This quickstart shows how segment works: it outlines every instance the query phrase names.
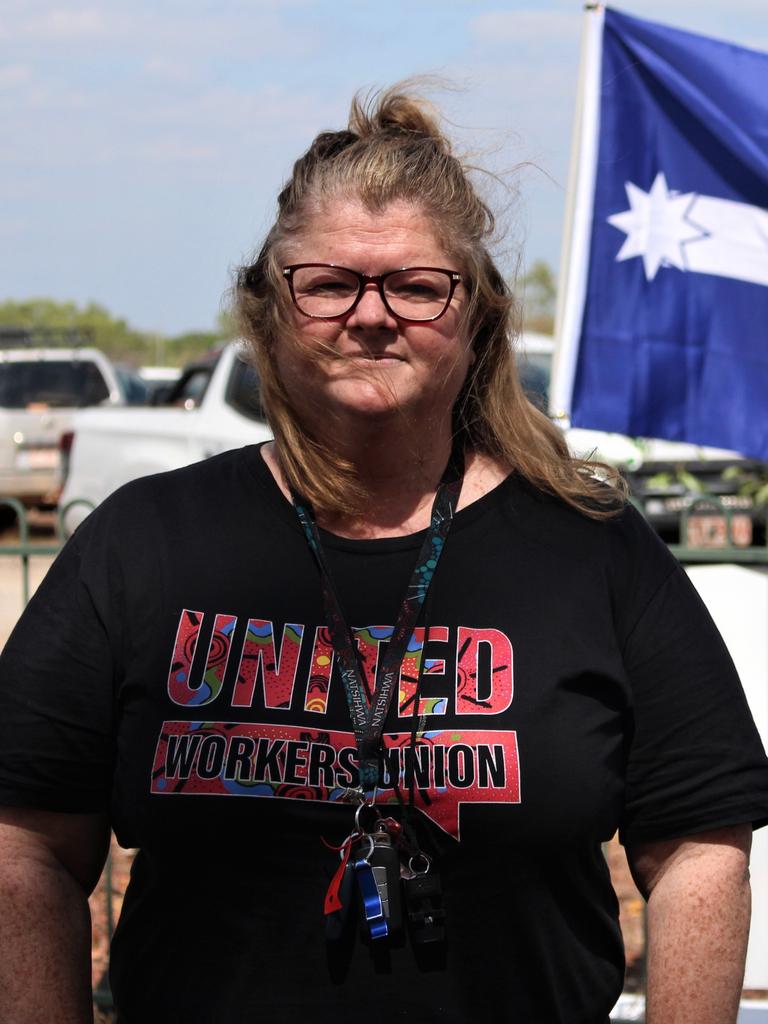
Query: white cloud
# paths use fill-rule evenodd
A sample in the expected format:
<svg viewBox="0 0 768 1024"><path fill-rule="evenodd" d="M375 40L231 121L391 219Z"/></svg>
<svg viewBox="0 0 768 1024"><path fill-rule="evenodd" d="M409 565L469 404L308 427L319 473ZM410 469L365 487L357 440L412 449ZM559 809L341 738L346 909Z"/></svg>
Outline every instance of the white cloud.
<svg viewBox="0 0 768 1024"><path fill-rule="evenodd" d="M20 219L11 219L3 217L0 221L0 237L9 238L23 236L30 230L30 222Z"/></svg>
<svg viewBox="0 0 768 1024"><path fill-rule="evenodd" d="M114 36L118 28L118 24L124 20L95 7L77 9L67 8L53 8L24 19L18 27L22 34L41 40L69 40L79 38L93 39L97 37Z"/></svg>
<svg viewBox="0 0 768 1024"><path fill-rule="evenodd" d="M173 83L181 84L188 83L193 76L193 70L189 62L157 55L149 58L143 64L142 71L148 78Z"/></svg>
<svg viewBox="0 0 768 1024"><path fill-rule="evenodd" d="M489 11L472 18L469 25L473 38L485 44L508 46L512 44L513 48L508 51L509 61L514 62L520 54L514 49L515 44L538 43L549 46L555 42L578 40L581 18L580 14L573 12L558 12L535 10L522 10L518 11Z"/></svg>
<svg viewBox="0 0 768 1024"><path fill-rule="evenodd" d="M21 64L9 64L11 65L0 66L0 87L5 88L10 88L25 85L31 81L33 77L33 72L31 67Z"/></svg>
<svg viewBox="0 0 768 1024"><path fill-rule="evenodd" d="M107 47L112 46L117 57L124 59L162 60L168 65L184 65L196 60L205 63L217 57L256 59L261 55L283 52L295 55L318 44L312 33L288 14L291 7L305 4L308 0L257 0L244 4L175 3L169 0L159 4L136 0L132 3L109 0L67 5L40 0L21 3L16 0L3 0L3 20L0 24L0 35L12 36L23 46L44 58L51 54L51 46L63 43L74 49L90 48L97 40L102 48L97 54L89 49L89 58L97 60L109 55ZM72 49L65 56L72 57Z"/></svg>

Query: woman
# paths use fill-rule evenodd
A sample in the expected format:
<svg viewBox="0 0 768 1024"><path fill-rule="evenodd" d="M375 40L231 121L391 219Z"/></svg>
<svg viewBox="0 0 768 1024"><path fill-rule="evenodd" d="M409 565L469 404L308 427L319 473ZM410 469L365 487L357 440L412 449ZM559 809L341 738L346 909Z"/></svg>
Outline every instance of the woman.
<svg viewBox="0 0 768 1024"><path fill-rule="evenodd" d="M89 1021L87 893L99 874L110 823L124 845L139 848L113 948L112 982L120 1022L356 1021L605 1023L622 986L623 961L616 903L599 846L619 828L649 906L649 1024L735 1021L749 916L747 869L750 826L768 818L768 767L728 655L683 572L618 492L568 455L559 433L522 396L508 344L515 306L485 247L493 221L433 119L417 101L393 90L368 112L353 104L349 130L318 135L279 197L278 219L254 264L240 271L236 292L276 441L131 484L101 505L65 549L10 640L1 663L0 794L3 804L3 1021Z"/></svg>

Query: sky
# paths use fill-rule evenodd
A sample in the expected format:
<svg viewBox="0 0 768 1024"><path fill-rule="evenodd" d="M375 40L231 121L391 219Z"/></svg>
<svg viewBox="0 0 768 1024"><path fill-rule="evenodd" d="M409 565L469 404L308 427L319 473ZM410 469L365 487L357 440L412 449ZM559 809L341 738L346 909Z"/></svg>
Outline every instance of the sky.
<svg viewBox="0 0 768 1024"><path fill-rule="evenodd" d="M277 194L293 163L319 130L344 126L352 94L415 75L437 75L448 84L431 93L447 118L457 149L502 178L503 187L481 176L506 230L496 252L508 273L542 259L558 267L583 19L583 6L571 0L486 2L477 0L63 0L0 0L0 291L0 300L42 296L82 303L96 301L141 330L172 334L213 327L234 268L254 252L273 219ZM768 51L767 0L624 0L619 10Z"/></svg>

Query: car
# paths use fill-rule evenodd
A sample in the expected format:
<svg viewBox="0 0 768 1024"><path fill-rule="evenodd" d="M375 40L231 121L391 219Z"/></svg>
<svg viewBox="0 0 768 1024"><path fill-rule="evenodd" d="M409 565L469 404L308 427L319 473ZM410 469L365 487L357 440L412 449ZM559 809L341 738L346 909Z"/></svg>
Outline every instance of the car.
<svg viewBox="0 0 768 1024"><path fill-rule="evenodd" d="M91 406L116 406L125 404L126 397L117 374L109 359L95 347L54 343L55 338L46 336L44 345L19 345L19 335L13 335L11 347L2 347L4 338L0 337L0 496L18 499L26 507L52 507L56 504L60 474L60 437L70 428L75 411ZM6 524L16 516L8 506L0 506L0 521Z"/></svg>
<svg viewBox="0 0 768 1024"><path fill-rule="evenodd" d="M268 440L271 436L261 407L257 377L241 343L233 342L186 365L162 404L150 408L96 409L83 410L74 417L71 433L64 438L64 447L70 451L62 466L63 487L60 504L66 532L71 532L92 508L123 484L144 475L175 469L242 445Z"/></svg>
<svg viewBox="0 0 768 1024"><path fill-rule="evenodd" d="M149 401L149 390L147 384L138 372L130 366L115 364L115 370L126 405L146 405Z"/></svg>
<svg viewBox="0 0 768 1024"><path fill-rule="evenodd" d="M138 370L138 375L142 380L147 391L147 397L146 404L153 405L162 405L167 404L168 397L179 379L182 371L179 367L157 366L141 366Z"/></svg>

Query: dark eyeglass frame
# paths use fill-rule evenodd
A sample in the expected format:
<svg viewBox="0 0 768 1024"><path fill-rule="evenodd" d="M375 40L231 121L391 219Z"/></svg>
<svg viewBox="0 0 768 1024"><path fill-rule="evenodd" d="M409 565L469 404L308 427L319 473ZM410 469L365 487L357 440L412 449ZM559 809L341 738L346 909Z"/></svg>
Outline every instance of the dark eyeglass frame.
<svg viewBox="0 0 768 1024"><path fill-rule="evenodd" d="M362 297L367 284L372 283L376 285L383 304L390 314L400 321L408 323L426 323L433 322L444 316L451 304L457 285L463 282L462 274L445 268L418 266L398 268L380 275L366 275L352 269L331 263L310 262L296 264L284 267L282 271L284 278L287 282L293 304L303 316L314 319L333 320L349 315L356 307ZM314 267L338 269L350 274L358 279L359 285L357 294L349 306L344 312L327 315L307 313L298 306L293 285L293 274L298 270ZM384 282L390 277L407 271L425 271L436 272L446 275L449 279L450 286L444 309L434 316L414 319L402 315L394 311L387 300L384 289Z"/></svg>

